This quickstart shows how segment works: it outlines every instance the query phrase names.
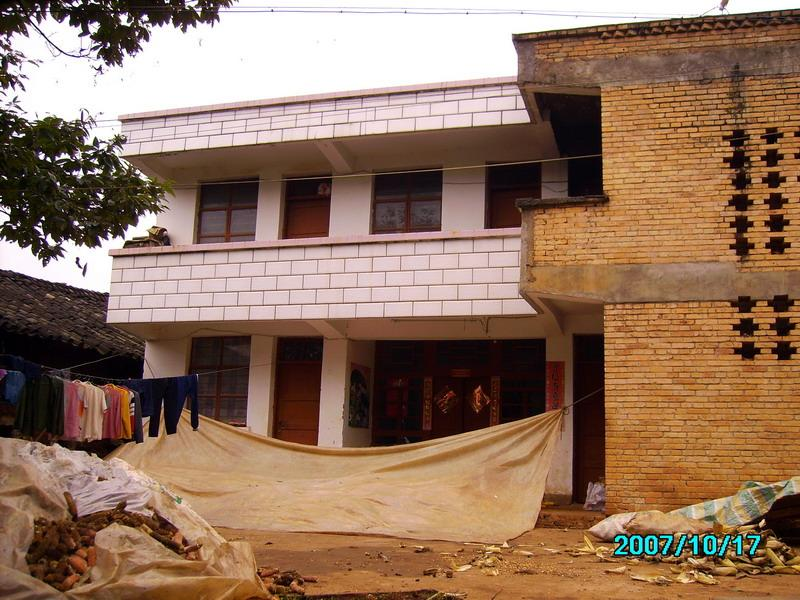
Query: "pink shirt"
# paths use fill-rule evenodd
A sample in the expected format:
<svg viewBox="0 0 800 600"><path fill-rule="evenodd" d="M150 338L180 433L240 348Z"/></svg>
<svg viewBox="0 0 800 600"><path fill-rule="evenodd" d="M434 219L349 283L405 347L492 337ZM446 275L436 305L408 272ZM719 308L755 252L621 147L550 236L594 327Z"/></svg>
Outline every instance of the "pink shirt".
<svg viewBox="0 0 800 600"><path fill-rule="evenodd" d="M81 416L82 400L79 394L80 386L75 382L64 380L64 430L62 438L66 440L82 440Z"/></svg>

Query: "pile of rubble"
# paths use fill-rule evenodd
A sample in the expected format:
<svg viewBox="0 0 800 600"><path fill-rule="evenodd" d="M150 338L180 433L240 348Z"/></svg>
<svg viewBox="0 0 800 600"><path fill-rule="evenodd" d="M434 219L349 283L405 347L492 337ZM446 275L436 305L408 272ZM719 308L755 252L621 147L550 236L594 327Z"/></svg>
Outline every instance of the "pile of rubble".
<svg viewBox="0 0 800 600"><path fill-rule="evenodd" d="M152 517L126 511L126 502L122 501L113 509L78 517L74 502L69 493L65 494L72 518L54 521L39 518L34 521L34 535L26 556L30 575L61 591L66 591L90 579L90 569L96 564L95 536L97 532L115 523L143 531L166 547L187 560L199 560L200 545L190 543L175 526L155 511Z"/></svg>
<svg viewBox="0 0 800 600"><path fill-rule="evenodd" d="M305 596L305 583L317 583L317 578L310 576L302 576L297 572L292 570L288 571L281 571L277 569L265 567L258 567L258 575L265 584L270 594L273 594L275 598L288 595L295 596Z"/></svg>

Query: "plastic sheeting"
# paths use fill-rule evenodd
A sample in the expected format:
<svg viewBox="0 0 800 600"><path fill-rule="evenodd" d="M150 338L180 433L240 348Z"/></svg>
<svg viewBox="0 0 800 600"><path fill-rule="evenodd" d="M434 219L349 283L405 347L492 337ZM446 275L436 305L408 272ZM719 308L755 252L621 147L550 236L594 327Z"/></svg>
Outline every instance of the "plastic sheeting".
<svg viewBox="0 0 800 600"><path fill-rule="evenodd" d="M248 543L227 542L190 508L176 501L160 484L121 461L106 462L82 452L72 452L60 447L9 439L0 439L0 529L4 538L0 548L0 597L7 599L83 598L122 599L170 598L176 600L206 597L233 600L268 596L256 572L255 559ZM200 553L202 560L188 561L169 550L141 531L114 524L99 532L95 539L97 563L91 570L91 582L80 585L65 594L29 575L25 557L33 536L33 521L39 517L56 520L69 518L63 491L72 491L80 514L108 509L124 498L132 510L149 514L155 509L174 524L189 539L203 544Z"/></svg>
<svg viewBox="0 0 800 600"><path fill-rule="evenodd" d="M418 539L495 542L511 539L534 527L538 516L554 448L560 431L561 411L553 411L531 418L436 440L394 447L332 449L294 444L260 436L202 417L198 431L193 431L184 412L177 434L146 439L144 444L127 444L113 454L154 477L192 505L202 516L215 526L301 532L326 532L380 534Z"/></svg>

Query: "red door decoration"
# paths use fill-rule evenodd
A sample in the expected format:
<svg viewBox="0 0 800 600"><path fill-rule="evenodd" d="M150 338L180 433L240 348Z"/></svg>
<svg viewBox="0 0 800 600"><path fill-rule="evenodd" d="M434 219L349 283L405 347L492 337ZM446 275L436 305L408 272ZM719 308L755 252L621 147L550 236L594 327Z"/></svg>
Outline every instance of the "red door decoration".
<svg viewBox="0 0 800 600"><path fill-rule="evenodd" d="M546 411L556 410L562 408L564 403L564 367L565 363L561 361L546 362Z"/></svg>

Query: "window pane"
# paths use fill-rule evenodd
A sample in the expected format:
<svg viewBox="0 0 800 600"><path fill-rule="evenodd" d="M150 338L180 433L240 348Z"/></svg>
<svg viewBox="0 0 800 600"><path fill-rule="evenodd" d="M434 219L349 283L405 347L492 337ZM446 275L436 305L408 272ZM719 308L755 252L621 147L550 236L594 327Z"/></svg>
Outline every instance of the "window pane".
<svg viewBox="0 0 800 600"><path fill-rule="evenodd" d="M256 209L238 209L231 212L230 232L232 235L248 233L255 231L256 213Z"/></svg>
<svg viewBox="0 0 800 600"><path fill-rule="evenodd" d="M222 356L222 364L228 366L247 366L250 362L250 339L246 337L239 337L235 338L225 338L225 343Z"/></svg>
<svg viewBox="0 0 800 600"><path fill-rule="evenodd" d="M226 226L227 212L214 210L215 211L204 211L200 213L200 235L203 236L218 234L224 234Z"/></svg>
<svg viewBox="0 0 800 600"><path fill-rule="evenodd" d="M199 395L204 396L214 396L217 392L217 373L212 374L202 374L198 379L198 387Z"/></svg>
<svg viewBox="0 0 800 600"><path fill-rule="evenodd" d="M192 364L195 366L215 366L219 363L221 338L209 337L193 338L192 349Z"/></svg>
<svg viewBox="0 0 800 600"><path fill-rule="evenodd" d="M258 186L258 182L241 182L228 184L229 186L231 203L233 206L240 205L253 205L257 204Z"/></svg>
<svg viewBox="0 0 800 600"><path fill-rule="evenodd" d="M402 202L384 202L375 204L374 223L374 228L376 231L399 230L404 230L406 225L405 218L406 203Z"/></svg>
<svg viewBox="0 0 800 600"><path fill-rule="evenodd" d="M438 200L432 200L430 201L417 201L411 203L411 229L439 229L441 218L441 202Z"/></svg>
<svg viewBox="0 0 800 600"><path fill-rule="evenodd" d="M212 418L216 418L215 413L215 402L214 397L208 397L200 396L198 399L199 413L207 417Z"/></svg>
<svg viewBox="0 0 800 600"><path fill-rule="evenodd" d="M220 393L223 398L227 396L246 396L248 389L248 381L249 377L247 368L237 371L232 371L220 373L221 381Z"/></svg>
<svg viewBox="0 0 800 600"><path fill-rule="evenodd" d="M442 188L442 175L441 171L435 171L431 172L427 172L407 174L409 191L412 198L417 197L440 197Z"/></svg>
<svg viewBox="0 0 800 600"><path fill-rule="evenodd" d="M229 190L227 185L210 183L201 186L201 208L222 208L227 207L228 203Z"/></svg>
<svg viewBox="0 0 800 600"><path fill-rule="evenodd" d="M407 192L406 178L406 174L393 174L389 175L375 175L375 199L393 199L402 197L404 198Z"/></svg>
<svg viewBox="0 0 800 600"><path fill-rule="evenodd" d="M295 199L329 198L331 193L331 178L316 178L312 179L289 180L286 184L286 200Z"/></svg>
<svg viewBox="0 0 800 600"><path fill-rule="evenodd" d="M220 406L219 419L222 421L237 425L244 425L246 422L246 410L247 406L245 398L229 398L221 401Z"/></svg>

